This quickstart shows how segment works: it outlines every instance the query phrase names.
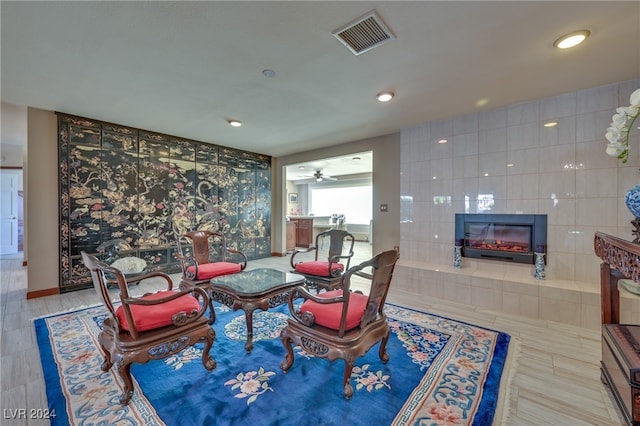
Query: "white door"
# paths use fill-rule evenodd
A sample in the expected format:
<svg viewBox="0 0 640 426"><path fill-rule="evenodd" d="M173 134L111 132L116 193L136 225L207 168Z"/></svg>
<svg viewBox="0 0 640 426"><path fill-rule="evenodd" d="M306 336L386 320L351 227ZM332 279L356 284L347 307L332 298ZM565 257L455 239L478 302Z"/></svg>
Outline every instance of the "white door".
<svg viewBox="0 0 640 426"><path fill-rule="evenodd" d="M0 255L13 254L18 252L18 178L16 174L3 171L0 171Z"/></svg>

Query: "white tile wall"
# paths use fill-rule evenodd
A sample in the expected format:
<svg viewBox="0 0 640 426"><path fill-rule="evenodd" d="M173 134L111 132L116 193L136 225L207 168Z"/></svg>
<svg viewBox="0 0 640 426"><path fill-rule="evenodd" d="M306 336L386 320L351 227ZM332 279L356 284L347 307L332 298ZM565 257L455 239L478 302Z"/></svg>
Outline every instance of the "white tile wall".
<svg viewBox="0 0 640 426"><path fill-rule="evenodd" d="M627 239L632 239L631 213L624 206L624 195L628 189L640 183L640 130L635 130L629 162L625 164L605 154L605 132L617 107L628 105L631 92L640 86L640 80L633 80L441 121L429 122L401 130L401 195L413 197L413 221L401 224L401 262L418 268L405 274L412 279L411 289L421 288L421 264L428 265L424 271L450 267L453 256L454 213L476 213L478 194L492 195L494 200L493 213L548 214L548 240L546 278L541 291L531 293L533 265L511 266L496 262L462 259L467 269L463 276L482 274L501 283L507 273L509 285L494 287L485 285L473 290L465 288L478 282L456 281L444 286L437 280L425 280L427 289L415 290L492 308L500 305L505 311L558 320L567 323L591 326L596 323L591 314L597 311L600 261L593 251L593 235L598 230ZM515 283L526 283L527 293L514 288ZM557 127L543 127L548 121L558 121ZM442 138L449 140L446 144L437 143Z"/></svg>

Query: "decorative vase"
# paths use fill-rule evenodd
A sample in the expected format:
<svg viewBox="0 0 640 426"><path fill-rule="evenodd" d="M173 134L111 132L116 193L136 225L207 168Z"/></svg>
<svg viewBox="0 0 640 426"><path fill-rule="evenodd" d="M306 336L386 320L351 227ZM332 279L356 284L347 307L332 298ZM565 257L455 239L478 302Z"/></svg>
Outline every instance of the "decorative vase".
<svg viewBox="0 0 640 426"><path fill-rule="evenodd" d="M627 207L634 217L634 219L630 223L636 228L631 232L635 237L632 242L636 243L640 243L640 185L636 185L636 186L628 191L625 195L625 203Z"/></svg>
<svg viewBox="0 0 640 426"><path fill-rule="evenodd" d="M453 265L455 269L459 269L462 268L462 255L461 257L462 240L457 239L455 243L454 252L454 256Z"/></svg>
<svg viewBox="0 0 640 426"><path fill-rule="evenodd" d="M625 203L630 212L633 214L634 218L640 218L640 185L638 185L628 191L625 196Z"/></svg>
<svg viewBox="0 0 640 426"><path fill-rule="evenodd" d="M545 253L539 252L535 252L535 263L534 278L540 280L544 280L546 276L545 269L545 261L544 259Z"/></svg>

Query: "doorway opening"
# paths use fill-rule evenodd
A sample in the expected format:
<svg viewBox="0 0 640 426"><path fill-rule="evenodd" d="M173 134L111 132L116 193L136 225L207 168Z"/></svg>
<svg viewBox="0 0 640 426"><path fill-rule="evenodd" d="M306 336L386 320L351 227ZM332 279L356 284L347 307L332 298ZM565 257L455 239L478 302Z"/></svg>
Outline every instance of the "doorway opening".
<svg viewBox="0 0 640 426"><path fill-rule="evenodd" d="M286 205L286 215L289 220L313 218L313 236L320 232L329 228L339 226L353 234L357 241L370 242L373 212L373 197L372 179L373 155L372 151L368 151L289 165L285 167L286 194L284 198Z"/></svg>
<svg viewBox="0 0 640 426"><path fill-rule="evenodd" d="M2 167L0 173L0 255L9 255L18 253L23 251L24 221L23 174L22 168Z"/></svg>

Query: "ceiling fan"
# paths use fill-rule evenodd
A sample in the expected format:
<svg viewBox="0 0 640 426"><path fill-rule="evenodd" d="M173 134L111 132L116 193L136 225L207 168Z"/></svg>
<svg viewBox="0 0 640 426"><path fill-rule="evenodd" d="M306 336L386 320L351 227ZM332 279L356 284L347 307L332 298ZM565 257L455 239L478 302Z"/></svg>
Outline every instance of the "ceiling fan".
<svg viewBox="0 0 640 426"><path fill-rule="evenodd" d="M314 178L315 176L316 182L329 181L335 181L338 179L327 175L325 175L320 171L322 170L318 170L313 174Z"/></svg>

